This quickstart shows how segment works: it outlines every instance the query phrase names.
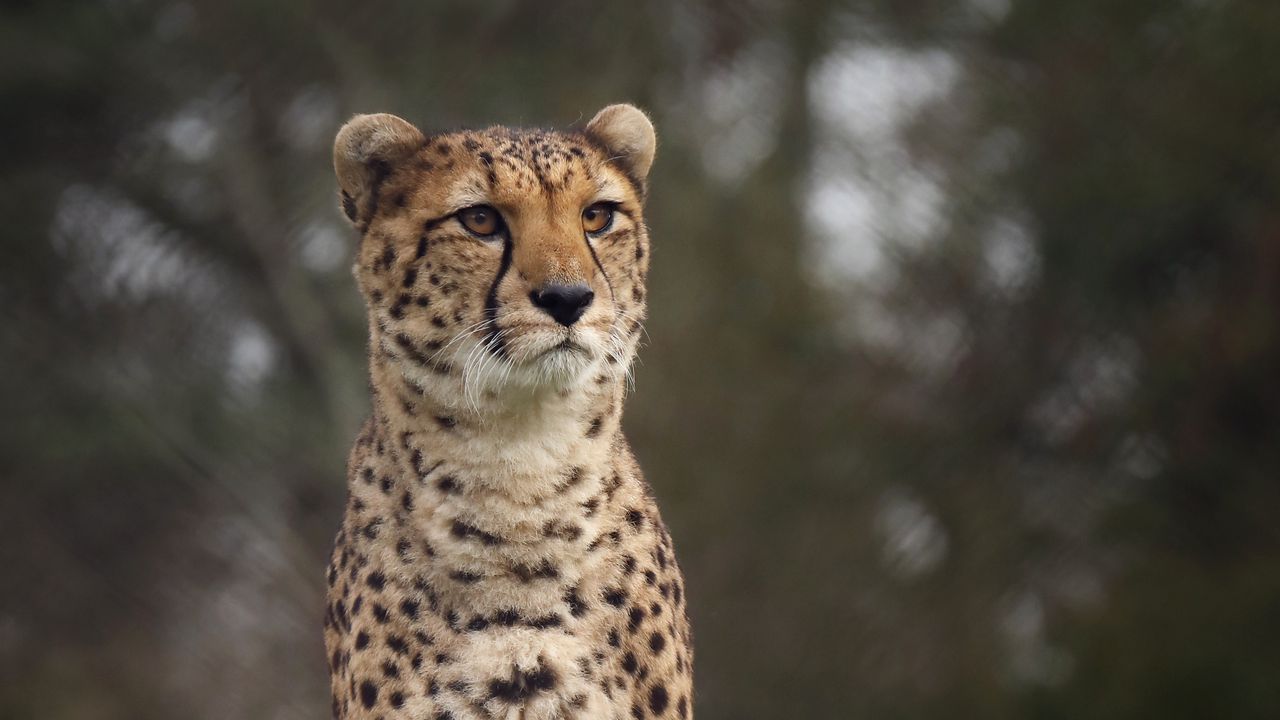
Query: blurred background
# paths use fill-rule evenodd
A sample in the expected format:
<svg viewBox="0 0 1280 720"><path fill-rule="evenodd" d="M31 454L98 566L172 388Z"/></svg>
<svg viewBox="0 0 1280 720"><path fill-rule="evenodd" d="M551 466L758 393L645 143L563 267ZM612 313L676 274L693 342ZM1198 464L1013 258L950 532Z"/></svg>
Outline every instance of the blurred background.
<svg viewBox="0 0 1280 720"><path fill-rule="evenodd" d="M429 130L497 123L567 126L624 99L650 109L661 137L648 212L654 243L649 334L625 423L681 551L696 634L698 718L1164 718L1280 718L1280 3L1242 0L937 0L432 2L49 0L5 3L0 13L0 400L0 718L325 718L330 713L321 635L323 566L343 508L345 456L367 408L363 311L349 271L355 236L338 213L329 143L353 112L395 111Z"/></svg>

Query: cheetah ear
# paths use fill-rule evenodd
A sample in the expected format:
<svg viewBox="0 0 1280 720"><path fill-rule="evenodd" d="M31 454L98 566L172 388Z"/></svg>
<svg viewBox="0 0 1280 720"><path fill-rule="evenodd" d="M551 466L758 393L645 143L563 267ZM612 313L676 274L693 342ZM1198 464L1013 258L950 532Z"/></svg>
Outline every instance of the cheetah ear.
<svg viewBox="0 0 1280 720"><path fill-rule="evenodd" d="M376 210L378 186L394 166L425 144L425 137L415 126L392 114L375 114L356 115L339 130L334 142L334 166L341 195L343 211L352 222L363 229Z"/></svg>
<svg viewBox="0 0 1280 720"><path fill-rule="evenodd" d="M644 112L630 104L615 104L603 108L587 125L585 133L606 148L612 159L637 180L643 183L647 176L654 160L656 144L656 135L652 124Z"/></svg>

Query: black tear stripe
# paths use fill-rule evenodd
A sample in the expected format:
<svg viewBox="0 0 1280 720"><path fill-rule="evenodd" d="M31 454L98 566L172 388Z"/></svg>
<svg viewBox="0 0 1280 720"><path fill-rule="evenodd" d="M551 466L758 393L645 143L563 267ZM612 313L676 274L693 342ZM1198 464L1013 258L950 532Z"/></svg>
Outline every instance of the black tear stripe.
<svg viewBox="0 0 1280 720"><path fill-rule="evenodd" d="M611 299L616 311L618 307L613 287L608 275L588 237L584 234L583 239L595 264L600 271L603 278L610 293Z"/></svg>
<svg viewBox="0 0 1280 720"><path fill-rule="evenodd" d="M485 306L485 316L488 321L484 341L486 345L491 345L492 351L499 357L505 357L506 353L504 340L497 337L497 324L498 294L499 286L510 266L513 254L513 241L507 234L504 238L503 252L498 271L486 297Z"/></svg>

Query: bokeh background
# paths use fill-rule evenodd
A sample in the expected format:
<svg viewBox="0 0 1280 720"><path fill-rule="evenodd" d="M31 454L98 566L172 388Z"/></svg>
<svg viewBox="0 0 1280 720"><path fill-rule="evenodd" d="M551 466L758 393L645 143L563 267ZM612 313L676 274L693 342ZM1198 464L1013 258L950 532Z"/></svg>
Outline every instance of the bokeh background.
<svg viewBox="0 0 1280 720"><path fill-rule="evenodd" d="M18 719L327 718L326 667L321 646L322 570L344 499L343 459L367 407L362 309L348 268L355 237L337 211L329 144L341 121L356 111L395 111L429 130L496 123L566 126L626 99L650 109L661 137L648 212L654 241L649 338L625 421L681 552L697 639L697 716L706 720L794 718L1280 718L1280 3L1242 0L811 0L600 2L49 0L5 3L0 13L0 676L0 717Z"/></svg>

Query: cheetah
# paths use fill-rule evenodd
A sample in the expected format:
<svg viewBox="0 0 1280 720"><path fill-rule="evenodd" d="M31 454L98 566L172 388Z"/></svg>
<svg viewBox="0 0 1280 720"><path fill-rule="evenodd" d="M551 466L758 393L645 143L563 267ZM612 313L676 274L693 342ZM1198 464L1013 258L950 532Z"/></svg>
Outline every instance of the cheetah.
<svg viewBox="0 0 1280 720"><path fill-rule="evenodd" d="M642 211L657 138L646 114L631 105L611 105L578 131L499 128L428 135L390 114L358 115L340 129L333 154L342 209L361 236L353 270L367 308L372 409L348 458L348 502L327 571L325 637L335 719L506 720L690 718L692 714L692 647L684 583L667 529L619 425L646 306L649 241Z"/></svg>

